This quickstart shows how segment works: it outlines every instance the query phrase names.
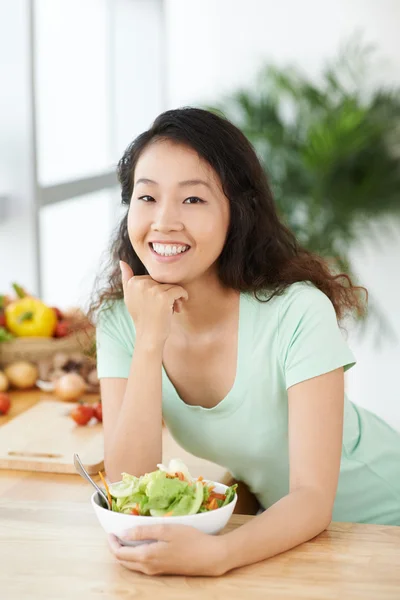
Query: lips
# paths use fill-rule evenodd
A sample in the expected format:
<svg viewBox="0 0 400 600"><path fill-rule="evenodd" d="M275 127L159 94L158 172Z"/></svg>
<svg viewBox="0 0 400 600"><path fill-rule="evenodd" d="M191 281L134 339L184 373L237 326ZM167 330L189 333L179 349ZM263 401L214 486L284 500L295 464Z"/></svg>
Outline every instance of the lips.
<svg viewBox="0 0 400 600"><path fill-rule="evenodd" d="M160 256L164 257L177 256L186 253L190 249L189 245L178 242L169 243L155 242L150 242L149 244L154 253Z"/></svg>

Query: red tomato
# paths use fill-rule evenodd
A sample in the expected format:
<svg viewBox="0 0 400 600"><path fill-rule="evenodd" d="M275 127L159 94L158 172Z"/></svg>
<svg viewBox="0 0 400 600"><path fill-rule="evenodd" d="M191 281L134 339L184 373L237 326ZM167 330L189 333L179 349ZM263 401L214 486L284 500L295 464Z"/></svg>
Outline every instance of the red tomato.
<svg viewBox="0 0 400 600"><path fill-rule="evenodd" d="M71 417L78 425L83 426L87 424L94 415L93 407L87 404L79 404L71 410L70 415Z"/></svg>
<svg viewBox="0 0 400 600"><path fill-rule="evenodd" d="M10 398L9 394L5 393L1 392L3 393L0 393L0 415L3 414L3 415L7 414L10 408L11 404Z"/></svg>
<svg viewBox="0 0 400 600"><path fill-rule="evenodd" d="M63 319L63 314L60 309L56 307L52 307L53 310L56 314L57 320L60 321Z"/></svg>
<svg viewBox="0 0 400 600"><path fill-rule="evenodd" d="M93 405L94 415L96 419L100 422L102 422L102 406L101 402L98 402Z"/></svg>
<svg viewBox="0 0 400 600"><path fill-rule="evenodd" d="M6 321L4 311L0 311L0 327L5 327L6 323Z"/></svg>
<svg viewBox="0 0 400 600"><path fill-rule="evenodd" d="M59 321L56 326L54 333L54 337L61 338L67 336L70 332L68 323L64 321Z"/></svg>

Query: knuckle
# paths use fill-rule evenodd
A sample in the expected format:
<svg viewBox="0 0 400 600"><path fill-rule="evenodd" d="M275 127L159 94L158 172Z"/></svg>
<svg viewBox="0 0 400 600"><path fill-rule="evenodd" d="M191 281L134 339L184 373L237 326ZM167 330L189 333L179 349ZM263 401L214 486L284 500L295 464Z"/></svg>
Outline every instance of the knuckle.
<svg viewBox="0 0 400 600"><path fill-rule="evenodd" d="M158 286L153 286L149 288L149 292L153 297L157 297L159 295L159 291Z"/></svg>

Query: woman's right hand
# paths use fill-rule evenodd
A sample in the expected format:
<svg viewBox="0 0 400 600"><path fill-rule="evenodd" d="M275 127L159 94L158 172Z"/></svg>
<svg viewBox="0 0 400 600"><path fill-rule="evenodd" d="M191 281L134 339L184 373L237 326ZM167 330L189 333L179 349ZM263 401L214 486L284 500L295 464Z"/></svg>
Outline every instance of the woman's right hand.
<svg viewBox="0 0 400 600"><path fill-rule="evenodd" d="M135 276L130 266L125 261L120 261L124 299L125 304L134 321L136 330L136 338L144 341L151 346L163 346L169 335L174 311L179 312L181 302L188 299L188 295L185 289L177 285L156 283L150 276Z"/></svg>

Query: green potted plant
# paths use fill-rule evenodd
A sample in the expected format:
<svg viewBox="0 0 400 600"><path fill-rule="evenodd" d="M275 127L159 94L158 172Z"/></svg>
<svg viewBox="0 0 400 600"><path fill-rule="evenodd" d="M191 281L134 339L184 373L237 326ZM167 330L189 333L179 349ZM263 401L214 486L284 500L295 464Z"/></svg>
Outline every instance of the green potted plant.
<svg viewBox="0 0 400 600"><path fill-rule="evenodd" d="M371 85L368 77L371 67L371 50L351 41L333 61L326 65L318 81L313 81L296 67L278 68L269 64L263 67L252 86L237 90L210 109L225 115L240 127L253 144L269 176L281 217L295 233L303 246L330 259L333 268L357 278L350 256L350 249L371 231L371 225L383 217L400 216L400 90ZM381 328L389 326L374 300L369 298L369 314L379 318Z"/></svg>

